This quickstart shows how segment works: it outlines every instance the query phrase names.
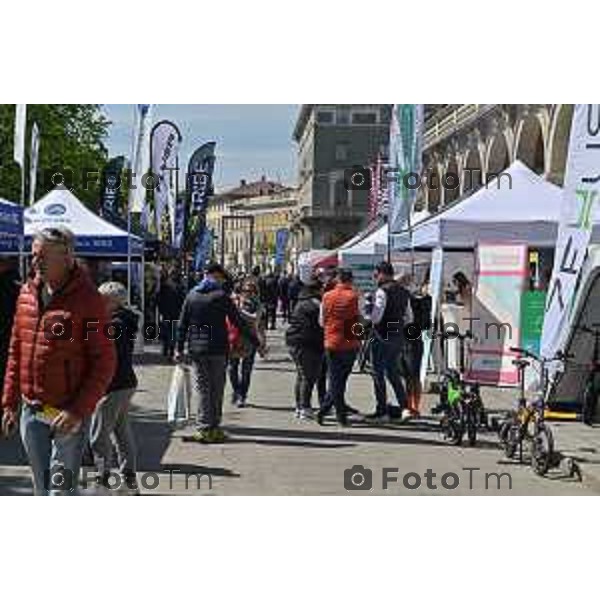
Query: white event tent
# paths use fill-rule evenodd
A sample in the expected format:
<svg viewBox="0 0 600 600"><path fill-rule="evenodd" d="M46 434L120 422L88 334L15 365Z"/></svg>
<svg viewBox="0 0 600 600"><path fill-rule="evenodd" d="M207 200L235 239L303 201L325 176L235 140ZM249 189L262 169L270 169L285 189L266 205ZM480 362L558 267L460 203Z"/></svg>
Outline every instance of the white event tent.
<svg viewBox="0 0 600 600"><path fill-rule="evenodd" d="M440 247L448 249L473 249L480 240L490 243L525 243L532 248L553 248L556 243L563 190L532 171L520 161L516 161L496 179L470 196L450 206L445 210L422 222L413 229L412 246L417 249ZM393 250L409 249L412 243L407 231L393 237ZM592 240L600 241L600 207L597 206Z"/></svg>
<svg viewBox="0 0 600 600"><path fill-rule="evenodd" d="M63 226L71 230L76 239L75 252L78 256L87 257L103 257L122 258L128 256L128 239L130 239L132 256L143 256L144 244L142 239L134 235L130 235L125 231L106 221L94 213L79 201L73 193L63 188L56 188L47 194L30 207L26 209L24 214L26 242L30 242L32 236L36 230L56 226Z"/></svg>

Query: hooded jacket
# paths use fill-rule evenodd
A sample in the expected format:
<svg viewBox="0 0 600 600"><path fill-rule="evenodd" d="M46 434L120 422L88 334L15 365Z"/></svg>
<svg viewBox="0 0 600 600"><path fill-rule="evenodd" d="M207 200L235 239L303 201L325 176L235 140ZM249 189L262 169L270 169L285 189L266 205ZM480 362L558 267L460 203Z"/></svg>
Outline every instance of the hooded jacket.
<svg viewBox="0 0 600 600"><path fill-rule="evenodd" d="M289 326L286 332L286 345L293 347L298 347L310 349L319 352L323 352L324 344L324 333L319 323L321 296L319 288L315 286L307 285L303 285L298 296L298 300L290 317Z"/></svg>
<svg viewBox="0 0 600 600"><path fill-rule="evenodd" d="M121 307L113 314L111 324L115 329L115 346L117 357L116 368L115 373L107 391L110 392L119 390L136 388L138 384L137 378L133 368L133 353L138 330L138 317L134 312L127 308Z"/></svg>
<svg viewBox="0 0 600 600"><path fill-rule="evenodd" d="M226 355L229 351L228 332L226 324L226 318L257 346L258 342L254 333L248 325L241 317L231 298L214 279L207 277L189 292L184 302L180 317L177 337L178 351L183 352L187 342L189 347L189 352L192 357L204 355Z"/></svg>
<svg viewBox="0 0 600 600"><path fill-rule="evenodd" d="M114 374L116 361L114 342L106 334L109 323L104 301L87 274L76 265L63 287L55 292L46 306L42 307L41 299L42 283L39 279L31 279L23 285L19 294L11 338L8 363L6 371L2 404L16 411L23 395L26 400L38 401L60 409L65 409L82 418L92 414L98 402L105 394Z"/></svg>

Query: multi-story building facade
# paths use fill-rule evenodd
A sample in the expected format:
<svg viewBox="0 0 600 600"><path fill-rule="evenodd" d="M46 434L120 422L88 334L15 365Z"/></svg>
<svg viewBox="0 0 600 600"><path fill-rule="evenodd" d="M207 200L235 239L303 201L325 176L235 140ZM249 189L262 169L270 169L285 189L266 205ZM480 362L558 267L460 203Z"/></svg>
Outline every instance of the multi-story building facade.
<svg viewBox="0 0 600 600"><path fill-rule="evenodd" d="M550 181L559 185L563 183L573 105L531 104L511 105L440 104L425 106L425 127L423 153L423 181L427 182L418 191L416 209L433 213L476 190L518 159ZM294 139L298 142L299 208L295 223L303 248L335 247L366 226L368 215L368 193L361 191L346 192L343 183L343 167L357 165L372 166L379 151L385 158L389 145L389 129L392 105L302 105L294 132Z"/></svg>
<svg viewBox="0 0 600 600"><path fill-rule="evenodd" d="M462 105L427 105L424 139L423 170L424 180L431 181L433 185L423 185L419 190L416 209L426 209L434 213L485 184L517 159L521 161L538 174L559 185L563 183L573 109L573 105L531 104L506 105L496 104L487 105L466 104ZM454 184L453 174L458 175L458 182ZM446 177L446 186L442 180Z"/></svg>
<svg viewBox="0 0 600 600"><path fill-rule="evenodd" d="M214 232L217 242L214 249L217 257L223 257L226 268L249 270L253 266L258 265L265 269L272 267L274 258L276 233L278 229L291 229L293 218L297 210L297 190L278 183L269 181L264 176L260 181L248 183L244 180L237 188L215 196L207 211L207 224ZM286 261L294 261L297 253L296 235L292 232L289 239L286 255Z"/></svg>
<svg viewBox="0 0 600 600"><path fill-rule="evenodd" d="M302 105L294 130L293 137L298 144L299 196L295 227L302 248L335 248L366 226L368 219L368 190L346 190L344 183L344 171L358 165L372 165L379 153L385 155L388 147L391 111L391 105Z"/></svg>

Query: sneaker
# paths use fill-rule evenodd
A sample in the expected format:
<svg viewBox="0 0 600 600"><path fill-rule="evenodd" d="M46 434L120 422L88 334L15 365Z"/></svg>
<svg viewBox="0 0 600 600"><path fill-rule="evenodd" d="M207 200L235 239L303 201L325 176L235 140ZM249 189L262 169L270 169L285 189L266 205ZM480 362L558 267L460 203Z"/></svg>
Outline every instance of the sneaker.
<svg viewBox="0 0 600 600"><path fill-rule="evenodd" d="M353 407L347 404L344 406L346 414L352 415L356 415L360 414L360 411Z"/></svg>
<svg viewBox="0 0 600 600"><path fill-rule="evenodd" d="M390 424L390 416L386 413L380 413L376 412L366 416L366 420L373 423L378 424Z"/></svg>
<svg viewBox="0 0 600 600"><path fill-rule="evenodd" d="M200 430L196 430L191 436L194 441L202 443L213 443L214 439L213 434L213 429L202 429Z"/></svg>
<svg viewBox="0 0 600 600"><path fill-rule="evenodd" d="M313 420L314 418L314 412L312 408L303 408L305 409L300 409L299 414L299 419L302 420Z"/></svg>
<svg viewBox="0 0 600 600"><path fill-rule="evenodd" d="M247 406L247 402L245 398L241 397L240 397L237 403L237 407L240 408L244 408Z"/></svg>
<svg viewBox="0 0 600 600"><path fill-rule="evenodd" d="M344 427L348 426L348 421L347 414L345 413L341 415L338 415L336 418L338 425Z"/></svg>
<svg viewBox="0 0 600 600"><path fill-rule="evenodd" d="M136 496L140 495L140 491L138 485L136 476L124 478L120 486L115 490L119 495Z"/></svg>
<svg viewBox="0 0 600 600"><path fill-rule="evenodd" d="M401 418L401 422L406 422L410 420L413 416L412 412L408 409L406 408L402 410Z"/></svg>
<svg viewBox="0 0 600 600"><path fill-rule="evenodd" d="M237 393L233 392L231 396L231 404L234 406L238 405L239 401L239 397Z"/></svg>
<svg viewBox="0 0 600 600"><path fill-rule="evenodd" d="M212 441L215 443L221 443L225 442L228 438L227 434L225 432L222 428L218 427L217 427L212 430Z"/></svg>
<svg viewBox="0 0 600 600"><path fill-rule="evenodd" d="M296 408L295 411L295 418L300 418L301 410L302 409Z"/></svg>
<svg viewBox="0 0 600 600"><path fill-rule="evenodd" d="M85 490L85 495L100 496L109 496L113 495L113 490L111 490L105 477L99 475L95 479L95 485L91 486Z"/></svg>

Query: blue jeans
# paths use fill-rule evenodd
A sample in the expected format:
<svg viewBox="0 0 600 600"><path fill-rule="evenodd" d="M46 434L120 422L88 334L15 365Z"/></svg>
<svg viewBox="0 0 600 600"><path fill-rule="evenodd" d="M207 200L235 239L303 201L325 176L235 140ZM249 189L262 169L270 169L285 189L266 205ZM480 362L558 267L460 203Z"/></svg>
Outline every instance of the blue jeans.
<svg viewBox="0 0 600 600"><path fill-rule="evenodd" d="M321 406L321 412L326 414L334 405L338 419L343 418L345 414L345 396L347 381L351 373L358 352L354 350L349 351L327 351L326 356L326 360L329 385L329 390L325 401Z"/></svg>
<svg viewBox="0 0 600 600"><path fill-rule="evenodd" d="M76 433L65 435L57 434L51 435L51 430L49 425L38 419L30 407L25 402L22 406L20 422L20 431L23 444L27 454L32 471L34 490L34 495L76 495L77 491L83 450L86 440L87 424L84 420ZM54 480L55 485L52 485L52 474L63 471Z"/></svg>
<svg viewBox="0 0 600 600"><path fill-rule="evenodd" d="M401 409L405 408L406 404L406 394L403 382L401 376L399 363L402 352L402 340L391 340L387 341L375 336L371 349L372 355L373 379L376 402L376 414L383 415L387 413L387 401L386 376L394 391L398 404Z"/></svg>
<svg viewBox="0 0 600 600"><path fill-rule="evenodd" d="M235 395L239 398L246 400L250 386L252 373L256 352L253 351L243 358L229 358L229 374L231 386ZM240 375L240 363L241 365L241 378Z"/></svg>

